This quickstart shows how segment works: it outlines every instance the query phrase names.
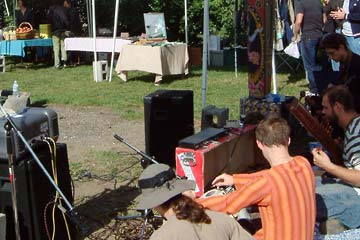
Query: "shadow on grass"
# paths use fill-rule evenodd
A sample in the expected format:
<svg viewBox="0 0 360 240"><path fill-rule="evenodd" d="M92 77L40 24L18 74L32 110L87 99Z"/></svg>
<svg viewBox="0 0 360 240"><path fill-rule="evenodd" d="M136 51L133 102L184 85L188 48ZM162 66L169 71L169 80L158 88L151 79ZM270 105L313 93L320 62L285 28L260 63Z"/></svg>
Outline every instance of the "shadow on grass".
<svg viewBox="0 0 360 240"><path fill-rule="evenodd" d="M201 77L202 75L202 70L201 66L198 67L192 66L191 67L188 75L181 74L175 75L171 75L163 76L163 82L168 84L179 80L188 78L197 77ZM139 71L132 71L134 72L129 72L128 81L137 81L147 83L154 83L155 81L155 74ZM208 71L220 71L231 72L235 72L235 71L233 66L226 66L222 67L208 67ZM241 65L243 66L239 66L238 71L240 73L247 73L247 66Z"/></svg>
<svg viewBox="0 0 360 240"><path fill-rule="evenodd" d="M29 104L31 105L29 106L34 107L46 107L48 102L48 101L44 99L45 100L39 100Z"/></svg>

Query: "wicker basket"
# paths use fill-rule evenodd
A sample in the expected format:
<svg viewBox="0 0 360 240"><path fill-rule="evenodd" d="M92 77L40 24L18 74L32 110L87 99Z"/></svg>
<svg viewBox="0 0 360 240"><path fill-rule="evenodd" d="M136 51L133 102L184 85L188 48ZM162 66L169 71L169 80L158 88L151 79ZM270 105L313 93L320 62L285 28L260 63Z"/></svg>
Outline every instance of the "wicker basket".
<svg viewBox="0 0 360 240"><path fill-rule="evenodd" d="M34 31L32 25L28 22L22 22L16 30L16 35L17 39L30 39L34 38ZM30 29L25 32L18 32L18 28L19 29L23 27L27 27Z"/></svg>

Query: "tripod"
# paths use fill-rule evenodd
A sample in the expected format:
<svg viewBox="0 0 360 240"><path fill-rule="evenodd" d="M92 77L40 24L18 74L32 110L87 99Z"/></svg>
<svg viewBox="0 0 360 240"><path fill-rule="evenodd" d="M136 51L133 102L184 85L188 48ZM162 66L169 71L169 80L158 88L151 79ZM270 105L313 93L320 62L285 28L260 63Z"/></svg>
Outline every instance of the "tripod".
<svg viewBox="0 0 360 240"><path fill-rule="evenodd" d="M88 230L81 223L77 212L74 211L74 208L61 190L57 185L48 172L25 138L21 133L17 127L11 116L7 113L0 103L0 109L7 121L4 127L5 127L7 133L8 145L8 149L10 174L10 178L12 181L12 197L14 216L15 223L16 239L20 240L19 223L17 214L16 189L16 176L13 171L14 167L14 154L12 153L11 144L10 132L13 131L20 139L23 143L25 147L29 152L39 167L56 191L61 197L68 209L58 207L64 212L80 231L81 234L86 235Z"/></svg>

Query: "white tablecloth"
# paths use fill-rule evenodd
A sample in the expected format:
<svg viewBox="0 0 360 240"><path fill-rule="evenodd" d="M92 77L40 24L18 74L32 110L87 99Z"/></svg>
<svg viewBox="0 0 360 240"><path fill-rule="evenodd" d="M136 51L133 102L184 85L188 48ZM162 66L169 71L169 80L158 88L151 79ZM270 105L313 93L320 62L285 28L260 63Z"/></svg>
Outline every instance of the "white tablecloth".
<svg viewBox="0 0 360 240"><path fill-rule="evenodd" d="M75 38L66 38L65 41L65 50L68 51L88 51L93 52L94 50L93 42L93 38L77 37ZM96 39L96 48L97 52L112 52L113 46L113 39L111 38L102 38L100 37ZM131 42L132 41L118 38L116 40L115 48L115 52L121 52L122 46L131 43Z"/></svg>
<svg viewBox="0 0 360 240"><path fill-rule="evenodd" d="M117 63L116 70L122 80L127 81L127 72L134 70L143 71L156 74L155 82L157 83L162 80L162 76L167 75L188 74L188 64L189 60L187 48L186 44L175 44L173 45L158 46L144 45L124 45L123 47Z"/></svg>

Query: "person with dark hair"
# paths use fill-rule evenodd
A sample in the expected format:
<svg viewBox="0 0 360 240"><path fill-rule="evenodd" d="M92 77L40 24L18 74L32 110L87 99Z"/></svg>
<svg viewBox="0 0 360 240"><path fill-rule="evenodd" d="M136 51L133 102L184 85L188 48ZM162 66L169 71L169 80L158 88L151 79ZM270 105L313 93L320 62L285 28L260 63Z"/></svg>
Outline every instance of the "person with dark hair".
<svg viewBox="0 0 360 240"><path fill-rule="evenodd" d="M328 219L337 219L348 228L360 228L360 134L360 115L355 111L353 101L352 95L347 87L343 86L335 86L325 90L323 97L322 96L323 115L330 121L336 122L345 132L343 147L343 158L345 167L336 165L330 161L329 156L321 149L312 149L314 164L336 177L335 179L326 177L316 179L317 221L322 222Z"/></svg>
<svg viewBox="0 0 360 240"><path fill-rule="evenodd" d="M355 105L355 110L360 113L360 56L354 53L348 49L348 44L346 39L343 35L336 33L331 33L324 36L321 42L321 47L325 49L326 52L331 59L340 63L340 70L338 78L336 84L342 84L348 87L353 97Z"/></svg>
<svg viewBox="0 0 360 240"><path fill-rule="evenodd" d="M167 239L186 240L190 239L207 240L248 240L253 239L250 234L245 231L232 217L224 214L204 209L201 205L195 202L189 195L189 190L195 190L195 182L190 180L177 179L173 170L168 165L162 164L152 164L145 169L140 175L138 183L142 193L136 209L142 210L154 208L157 212L165 218L167 222L153 233L150 240Z"/></svg>
<svg viewBox="0 0 360 240"><path fill-rule="evenodd" d="M34 26L34 22L32 10L29 8L24 0L19 0L17 1L19 9L20 10L16 10L15 13L15 17L16 27L17 27L23 22L28 22L33 26Z"/></svg>
<svg viewBox="0 0 360 240"><path fill-rule="evenodd" d="M69 21L69 31L65 32L67 38L68 37L72 37L79 36L81 32L81 24L79 14L75 6L75 2L72 0L65 0L64 2L64 6L67 12L67 14ZM80 63L80 56L78 52L68 52L68 57L71 65L75 66Z"/></svg>
<svg viewBox="0 0 360 240"><path fill-rule="evenodd" d="M235 185L236 190L224 196L211 197L198 200L202 205L210 209L230 214L236 213L243 208L253 205L257 205L260 213L263 228L254 234L256 239L275 240L283 239L300 240L313 240L315 221L315 178L310 164L307 159L301 156L297 156L293 157L289 155L288 146L290 143L290 128L284 119L275 117L266 119L260 122L255 130L256 138L256 143L271 166L269 169L249 174L233 174L235 175L222 174L214 179L212 184L218 187Z"/></svg>
<svg viewBox="0 0 360 240"><path fill-rule="evenodd" d="M69 21L69 31L71 32L70 36L75 36L80 34L81 30L81 24L79 14L77 10L74 5L75 4L74 1L70 0L65 0L64 2L64 6L67 12L67 14Z"/></svg>
<svg viewBox="0 0 360 240"><path fill-rule="evenodd" d="M64 32L69 31L70 25L66 9L63 5L54 5L49 8L48 17L49 23L51 24L52 32L53 49L54 55L54 67L59 69L67 66L67 54L65 49L65 45L64 41L66 36Z"/></svg>

